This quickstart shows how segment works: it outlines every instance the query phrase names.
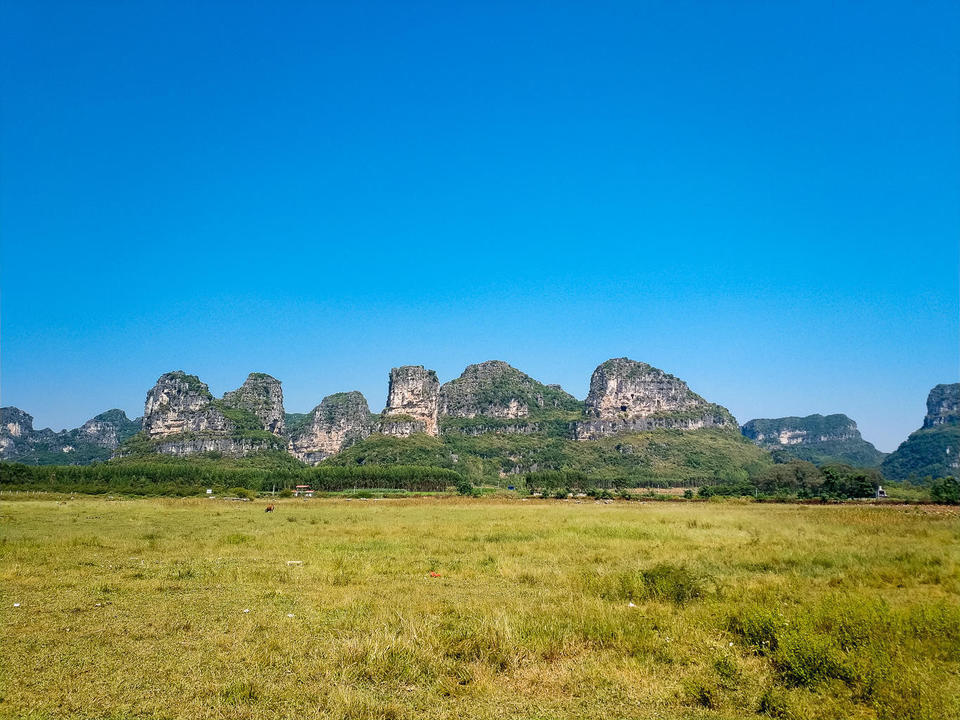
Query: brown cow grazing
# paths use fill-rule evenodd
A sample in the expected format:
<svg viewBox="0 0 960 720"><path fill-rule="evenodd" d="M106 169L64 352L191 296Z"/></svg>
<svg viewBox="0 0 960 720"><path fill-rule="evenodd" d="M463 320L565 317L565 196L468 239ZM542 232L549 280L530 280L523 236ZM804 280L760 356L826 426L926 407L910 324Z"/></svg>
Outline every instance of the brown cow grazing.
<svg viewBox="0 0 960 720"><path fill-rule="evenodd" d="M269 504L265 509L265 512L270 513L268 512L273 512L274 510L275 509L273 504Z"/></svg>

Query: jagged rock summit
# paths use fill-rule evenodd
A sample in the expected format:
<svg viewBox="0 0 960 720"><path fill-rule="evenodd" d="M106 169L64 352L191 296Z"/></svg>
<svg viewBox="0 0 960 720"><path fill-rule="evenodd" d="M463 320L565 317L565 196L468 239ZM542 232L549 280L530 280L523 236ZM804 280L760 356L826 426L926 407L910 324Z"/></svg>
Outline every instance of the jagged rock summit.
<svg viewBox="0 0 960 720"><path fill-rule="evenodd" d="M48 428L34 430L32 416L16 407L0 407L0 459L31 464L85 464L108 459L116 447L140 429L140 419L130 420L122 410L115 409L104 412L87 421L78 428L56 432Z"/></svg>
<svg viewBox="0 0 960 720"><path fill-rule="evenodd" d="M184 433L225 432L232 429L221 409L213 405L214 398L207 385L194 376L179 370L163 374L148 392L145 403L143 422L143 432L150 438L162 438Z"/></svg>
<svg viewBox="0 0 960 720"><path fill-rule="evenodd" d="M122 442L140 430L142 421L140 417L131 421L123 410L117 409L111 409L92 418L74 431L78 439L85 440L98 446L112 450L116 449Z"/></svg>
<svg viewBox="0 0 960 720"><path fill-rule="evenodd" d="M319 405L312 410L304 424L290 436L288 451L300 460L309 464L316 464L367 437L374 429L368 404L364 396L357 391L338 393L325 397Z"/></svg>
<svg viewBox="0 0 960 720"><path fill-rule="evenodd" d="M793 458L807 461L820 465L836 462L869 468L879 464L885 455L863 439L855 421L843 414L828 415L814 414L806 417L788 417L769 419L753 419L744 424L740 431L756 444L774 453L775 458L786 460Z"/></svg>
<svg viewBox="0 0 960 720"><path fill-rule="evenodd" d="M433 436L439 435L438 416L439 394L440 385L435 371L426 369L422 366L402 366L390 370L389 387L387 405L383 411L379 431L384 434L404 437L416 433L423 433Z"/></svg>
<svg viewBox="0 0 960 720"><path fill-rule="evenodd" d="M279 380L261 373L251 373L241 387L225 394L222 400L215 399L207 385L196 376L179 371L163 374L147 394L144 413L142 439L152 444L155 451L175 455L189 455L205 452L217 452L225 455L238 456L283 447L279 440L284 424L283 398Z"/></svg>
<svg viewBox="0 0 960 720"><path fill-rule="evenodd" d="M582 404L557 385L544 385L504 361L493 360L468 366L459 377L440 387L439 412L441 416L464 418L486 417L512 419L529 417L545 410L579 410Z"/></svg>
<svg viewBox="0 0 960 720"><path fill-rule="evenodd" d="M264 373L250 373L241 387L234 391L225 393L223 400L227 406L252 412L259 420L264 430L277 435L283 435L285 418L282 389L280 381Z"/></svg>
<svg viewBox="0 0 960 720"><path fill-rule="evenodd" d="M960 476L960 383L936 385L929 393L927 400L927 412L921 428L914 432L892 453L885 458L881 466L882 473L889 479L898 480L910 479L919 480L929 477Z"/></svg>
<svg viewBox="0 0 960 720"><path fill-rule="evenodd" d="M947 425L960 423L960 382L951 384L940 384L931 389L927 401L927 414L924 419L923 428L930 428L940 425Z"/></svg>
<svg viewBox="0 0 960 720"><path fill-rule="evenodd" d="M626 432L635 432L659 428L670 428L691 430L708 427L729 428L736 427L736 421L726 408L710 403L689 389L685 382L651 365L626 358L615 358L598 365L591 378L590 389L585 402L585 414L587 419L577 424L576 435L579 440Z"/></svg>

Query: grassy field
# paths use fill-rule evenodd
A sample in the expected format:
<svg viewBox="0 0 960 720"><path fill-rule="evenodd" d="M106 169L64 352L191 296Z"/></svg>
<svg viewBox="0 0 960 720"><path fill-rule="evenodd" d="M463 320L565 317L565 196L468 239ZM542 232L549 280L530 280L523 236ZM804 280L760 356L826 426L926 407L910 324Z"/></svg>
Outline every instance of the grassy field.
<svg viewBox="0 0 960 720"><path fill-rule="evenodd" d="M23 718L415 718L960 718L960 516L955 509L931 507L811 506L726 503L614 503L454 499L281 501L274 513L263 513L264 504L205 500L5 500L0 512L0 716Z"/></svg>

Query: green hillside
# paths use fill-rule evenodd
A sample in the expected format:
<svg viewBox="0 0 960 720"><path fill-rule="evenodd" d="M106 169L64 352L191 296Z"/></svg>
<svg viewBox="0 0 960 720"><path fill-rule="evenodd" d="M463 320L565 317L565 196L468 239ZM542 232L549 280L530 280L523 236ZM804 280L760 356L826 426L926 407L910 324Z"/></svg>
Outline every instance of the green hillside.
<svg viewBox="0 0 960 720"><path fill-rule="evenodd" d="M918 430L913 433L892 453L882 462L881 469L885 477L892 480L919 480L949 476L958 476L960 463L960 426L953 424L944 424Z"/></svg>
<svg viewBox="0 0 960 720"><path fill-rule="evenodd" d="M617 480L632 485L659 484L702 484L743 480L762 472L773 464L770 455L737 433L724 430L704 429L699 431L658 430L580 441L543 434L485 434L474 436L451 434L435 438L422 435L400 438L374 434L325 462L332 465L381 464L426 465L455 469L476 482L495 480L501 476L537 470L560 469L579 471L598 479Z"/></svg>

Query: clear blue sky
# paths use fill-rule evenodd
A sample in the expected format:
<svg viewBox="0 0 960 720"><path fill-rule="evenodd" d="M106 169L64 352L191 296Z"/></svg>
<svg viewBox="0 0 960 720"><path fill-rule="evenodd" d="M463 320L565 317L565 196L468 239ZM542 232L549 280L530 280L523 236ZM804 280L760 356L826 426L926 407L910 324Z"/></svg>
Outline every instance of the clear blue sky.
<svg viewBox="0 0 960 720"><path fill-rule="evenodd" d="M288 411L307 411L328 393L359 388L381 410L390 366L425 363L447 381L470 363L497 358L584 397L593 368L607 357L630 356L677 374L708 399L728 406L739 419L843 411L858 421L866 438L888 452L920 424L929 387L958 380L960 229L960 5L954 2L589 2L564 3L58 2L4 0L0 25L3 67L0 187L2 401L33 413L37 426L72 427L110 406L140 415L146 391L161 373L177 368L196 373L218 394L238 386L249 371L267 371L283 381Z"/></svg>

